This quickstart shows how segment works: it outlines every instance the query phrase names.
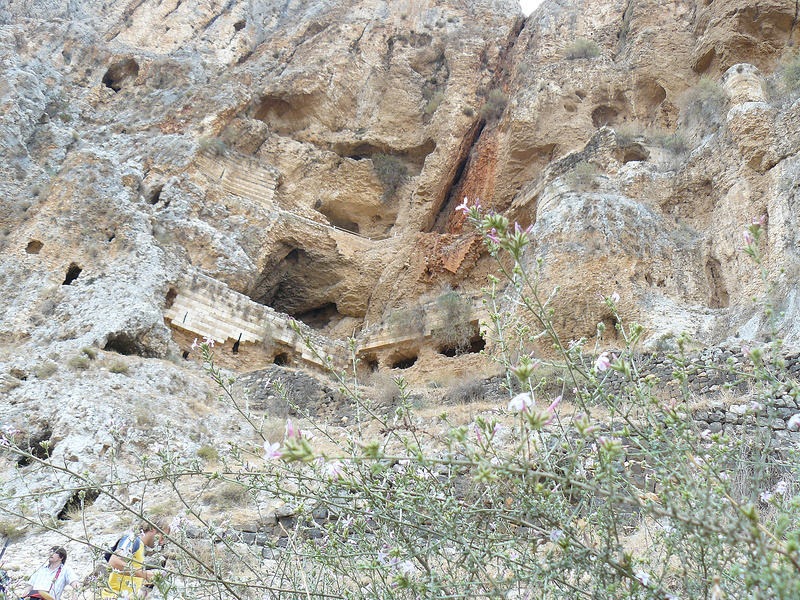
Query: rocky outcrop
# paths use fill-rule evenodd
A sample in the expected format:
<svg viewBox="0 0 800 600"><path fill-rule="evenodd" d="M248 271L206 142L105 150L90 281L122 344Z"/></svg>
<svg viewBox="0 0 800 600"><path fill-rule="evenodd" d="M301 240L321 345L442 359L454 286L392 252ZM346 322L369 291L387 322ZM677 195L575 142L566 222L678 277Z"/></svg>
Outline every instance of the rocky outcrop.
<svg viewBox="0 0 800 600"><path fill-rule="evenodd" d="M294 1L196 2L143 0L130 3L28 1L0 6L0 374L3 392L0 418L30 433L34 449L44 436L57 440L57 458L101 471L113 441L104 420L125 413L132 447L146 449L168 433L152 419L152 405L196 430L178 445L190 456L206 441L235 438L233 412L206 411L192 340L205 335L218 339L218 359L233 373L320 367L325 359L311 354L287 318L341 367L356 352L358 376L380 383L401 372L414 386L439 386L494 375L492 338L481 339L488 318L480 290L497 266L456 207L466 197L533 229L525 260L532 270L541 256L540 288L552 297L555 325L565 341L583 338L604 348L619 347L618 319L600 297L620 293L619 319L643 324L646 348L657 348L686 330L700 346L762 342L770 329L760 302L771 288L776 331L790 351L800 346L799 268L800 107L794 50L798 41L796 3L783 0L708 2L637 0L547 0L525 20L515 0ZM335 393L298 375L286 379L322 416L348 417ZM739 249L746 224L765 215L763 274ZM513 288L497 299L504 316L522 318ZM729 413L711 406L704 423L740 425ZM257 397L269 412L284 415L275 396ZM45 514L64 509L66 496L43 508ZM98 351L100 362L72 361ZM144 406L141 420L125 408ZM523 351L548 352L531 341Z"/></svg>

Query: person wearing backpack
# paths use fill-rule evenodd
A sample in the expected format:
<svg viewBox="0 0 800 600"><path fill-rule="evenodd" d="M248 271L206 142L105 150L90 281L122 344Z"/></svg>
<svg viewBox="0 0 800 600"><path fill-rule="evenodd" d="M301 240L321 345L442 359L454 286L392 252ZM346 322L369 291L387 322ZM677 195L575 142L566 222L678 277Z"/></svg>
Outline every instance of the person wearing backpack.
<svg viewBox="0 0 800 600"><path fill-rule="evenodd" d="M73 586L72 600L77 600L79 581L73 570L65 564L68 552L62 547L51 547L48 562L32 574L21 598L30 598L38 600L60 600L62 594L67 585Z"/></svg>
<svg viewBox="0 0 800 600"><path fill-rule="evenodd" d="M124 595L138 594L142 587L152 581L153 577L158 569L144 564L145 549L155 547L157 543L163 544L163 536L169 534L170 528L166 520L159 517L155 517L141 522L139 534L135 536L131 534L122 538L108 559L108 563L112 568L107 585L101 592L103 599L114 599Z"/></svg>

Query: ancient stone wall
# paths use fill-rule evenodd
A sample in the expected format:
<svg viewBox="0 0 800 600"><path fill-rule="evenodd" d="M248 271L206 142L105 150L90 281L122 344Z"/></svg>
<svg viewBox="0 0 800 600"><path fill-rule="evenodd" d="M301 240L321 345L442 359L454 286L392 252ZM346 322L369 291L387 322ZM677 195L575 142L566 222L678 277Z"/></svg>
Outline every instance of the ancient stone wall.
<svg viewBox="0 0 800 600"><path fill-rule="evenodd" d="M797 390L792 390L791 384L782 384L766 406L753 406L750 376L754 367L741 348L716 347L688 355L686 366L680 367L677 361L668 354L661 353L640 358L636 367L640 379L651 377L655 384L655 392L667 402L680 399L682 395L681 384L675 377L675 372L680 369L686 373L685 388L693 399L698 399L696 405L689 407L693 418L700 427L714 433L722 431L739 434L745 433L745 429L754 425L770 427L774 431L786 432L788 420L800 411L800 401ZM800 378L800 353L794 352L781 355L780 360L784 363L789 380L796 383ZM604 389L611 394L620 394L626 385L621 372L609 371L603 382Z"/></svg>
<svg viewBox="0 0 800 600"><path fill-rule="evenodd" d="M265 165L256 159L244 156L234 155L229 152L223 154L205 150L198 155L196 162L199 169L210 178L216 181L229 193L247 198L265 204L271 204L279 178L278 171Z"/></svg>

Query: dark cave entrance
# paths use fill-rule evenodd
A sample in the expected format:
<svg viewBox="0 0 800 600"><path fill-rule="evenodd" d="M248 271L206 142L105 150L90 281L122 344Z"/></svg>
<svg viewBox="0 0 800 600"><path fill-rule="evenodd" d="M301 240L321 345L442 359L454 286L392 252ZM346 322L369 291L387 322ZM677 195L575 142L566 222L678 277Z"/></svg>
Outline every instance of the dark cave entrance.
<svg viewBox="0 0 800 600"><path fill-rule="evenodd" d="M71 263L67 271L64 282L63 281L62 285L71 285L79 276L82 270L76 263Z"/></svg>

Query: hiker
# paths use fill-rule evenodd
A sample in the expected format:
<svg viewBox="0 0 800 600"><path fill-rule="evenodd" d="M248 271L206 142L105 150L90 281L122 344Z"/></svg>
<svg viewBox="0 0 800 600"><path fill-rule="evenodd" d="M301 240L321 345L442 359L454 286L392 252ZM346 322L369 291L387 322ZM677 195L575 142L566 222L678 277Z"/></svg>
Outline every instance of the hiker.
<svg viewBox="0 0 800 600"><path fill-rule="evenodd" d="M170 528L166 520L156 516L148 521L142 521L139 534L135 536L131 534L122 538L114 551L110 556L108 562L113 569L109 577L107 586L102 591L102 598L111 599L126 595L145 593L148 583L152 581L158 568L154 566L149 568L144 562L146 548L154 548L157 542L162 546L164 542L163 536L170 533Z"/></svg>
<svg viewBox="0 0 800 600"><path fill-rule="evenodd" d="M79 581L71 567L65 565L67 553L63 547L51 547L48 562L32 574L22 596L42 600L59 600L66 586L70 584L73 588L72 600L77 600Z"/></svg>

